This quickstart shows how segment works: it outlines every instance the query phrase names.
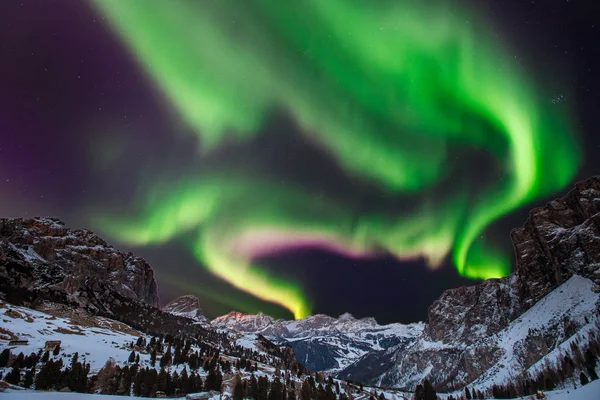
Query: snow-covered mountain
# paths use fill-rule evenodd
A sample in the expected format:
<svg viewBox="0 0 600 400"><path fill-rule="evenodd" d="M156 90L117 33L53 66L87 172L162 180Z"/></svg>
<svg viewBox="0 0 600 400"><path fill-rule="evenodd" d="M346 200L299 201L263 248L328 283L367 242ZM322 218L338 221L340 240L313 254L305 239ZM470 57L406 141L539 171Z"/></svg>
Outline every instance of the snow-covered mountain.
<svg viewBox="0 0 600 400"><path fill-rule="evenodd" d="M429 309L427 323L420 338L408 346L391 348L384 352L372 352L342 372L337 376L385 386L413 387L425 377L435 385L448 388L495 382L508 374L513 377L527 373L534 364L544 362L549 355L568 345L570 339L574 334L584 341L589 331L600 332L598 295L600 280L600 177L593 177L576 185L565 197L552 201L544 207L532 210L525 225L511 233L516 255L517 269L515 273L501 279L490 279L478 285L447 290Z"/></svg>
<svg viewBox="0 0 600 400"><path fill-rule="evenodd" d="M357 319L348 313L336 318L321 314L314 315L297 321L276 320L261 313L255 315L232 312L211 321L213 327L245 333L260 334L277 343L290 345L298 358L305 366L312 370L333 373L340 371L366 354L372 351L382 350L394 346L402 345L406 346L421 334L424 325L420 323L407 325L399 324L380 325L372 318Z"/></svg>
<svg viewBox="0 0 600 400"><path fill-rule="evenodd" d="M203 314L200 306L200 302L198 298L192 295L184 295L173 300L163 307L163 311L168 313L174 315L191 319L201 324L206 325L209 321Z"/></svg>
<svg viewBox="0 0 600 400"><path fill-rule="evenodd" d="M600 290L591 280L578 276L573 276L497 333L481 336L470 342L435 340L424 334L405 348L392 348L385 352L370 354L341 373L345 378L372 382L363 377L382 368L374 384L385 386L409 387L415 386L425 378L451 382L464 382L478 389L488 388L495 384L503 384L522 373L527 373L535 377L550 361L554 366L560 357L570 352L569 347L574 340L586 343L590 334L600 331ZM469 380L474 371L481 371L475 380ZM455 370L458 360L464 360L459 369Z"/></svg>
<svg viewBox="0 0 600 400"><path fill-rule="evenodd" d="M540 372L539 366L556 355L576 337L584 341L590 332L598 332L600 325L598 321L600 272L600 177L594 177L580 183L564 197L532 211L524 227L513 231L511 235L516 250L517 272L501 279L491 279L476 285L448 290L430 306L426 324L395 324L380 326L372 319L357 320L347 313L336 319L325 315L316 315L297 321L274 320L268 316L231 313L212 321L213 326L249 333L259 333L274 341L291 344L300 361L313 370L337 373L338 377L386 387L401 387L411 389L426 378L439 387L450 388L471 384L482 388L521 374Z"/></svg>

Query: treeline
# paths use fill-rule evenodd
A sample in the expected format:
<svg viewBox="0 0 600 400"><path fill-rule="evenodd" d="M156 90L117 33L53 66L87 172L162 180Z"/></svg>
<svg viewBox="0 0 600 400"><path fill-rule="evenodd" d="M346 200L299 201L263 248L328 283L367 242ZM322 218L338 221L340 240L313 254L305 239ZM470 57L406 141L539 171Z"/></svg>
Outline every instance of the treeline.
<svg viewBox="0 0 600 400"><path fill-rule="evenodd" d="M73 354L69 365L65 367L62 359L53 359L46 351L43 355L34 353L26 357L21 353L15 357L11 357L10 351L6 348L0 355L0 368L8 366L12 369L3 379L8 383L28 388L33 387L37 390L54 390L59 391L67 389L74 392L146 396L153 396L158 391L162 391L169 395L175 395L214 390L220 391L222 385L223 377L220 367L215 363L209 363L208 373L204 381L197 372L188 373L185 366L180 374L175 371L168 373L163 366L158 373L155 368L142 368L136 363L120 367L111 357L97 375L89 376L91 365L80 362L78 353Z"/></svg>
<svg viewBox="0 0 600 400"><path fill-rule="evenodd" d="M581 343L580 339L573 340L570 345L569 353L562 353L554 365L547 360L542 370L534 376L528 373L515 378L504 384L496 384L484 391L472 389L468 387L464 388L465 394L454 398L450 396L447 400L464 400L492 398L501 399L509 399L534 395L540 392L555 390L569 384L575 387L585 385L598 378L596 371L596 366L600 357L600 338L597 332L591 332L586 343Z"/></svg>
<svg viewBox="0 0 600 400"><path fill-rule="evenodd" d="M171 365L189 364L190 369L195 370L200 366L205 365L206 361L214 358L218 359L219 354L224 354L230 357L238 358L243 365L237 368L250 372L257 370L257 363L265 364L280 369L286 369L299 376L308 372L306 368L297 361L291 348L284 346L277 346L260 335L256 338L267 354L263 354L248 348L242 347L229 342L217 346L204 340L200 336L192 338L178 337L169 334L153 336L150 340L140 336L135 342L130 343L130 348L134 351L150 354L152 367L160 355L160 366L165 367ZM231 369L231 365L222 365L224 371L228 373ZM197 349L192 352L192 346ZM130 358L129 362L135 361Z"/></svg>
<svg viewBox="0 0 600 400"><path fill-rule="evenodd" d="M582 346L579 339L575 339L570 345L570 354L562 354L559 358L557 363L554 366L547 362L541 372L533 377L527 374L504 385L494 385L491 389L491 393L494 398L505 399L536 394L539 391L548 391L571 384L575 387L579 385L584 385L599 378L596 372L596 365L600 356L600 337L596 334L591 334L587 342Z"/></svg>
<svg viewBox="0 0 600 400"><path fill-rule="evenodd" d="M10 371L4 378L5 381L11 384L29 388L33 386L38 390L46 390L51 389L60 390L67 387L72 391L83 392L89 392L88 377L90 370L90 364L85 364L79 361L78 353L73 354L69 365L63 369L64 365L63 360L51 358L48 351L44 352L32 353L26 357L20 352L13 360L9 350L5 349L0 355L0 368L11 367ZM54 351L54 355L58 356L57 347Z"/></svg>

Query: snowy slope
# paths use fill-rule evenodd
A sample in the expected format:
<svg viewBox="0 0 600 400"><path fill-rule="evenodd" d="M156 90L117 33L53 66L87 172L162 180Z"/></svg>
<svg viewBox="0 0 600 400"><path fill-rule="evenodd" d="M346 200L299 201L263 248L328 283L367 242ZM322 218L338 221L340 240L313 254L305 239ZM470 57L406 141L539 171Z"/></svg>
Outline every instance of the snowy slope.
<svg viewBox="0 0 600 400"><path fill-rule="evenodd" d="M496 340L503 353L498 362L475 382L476 386L484 386L489 387L494 383L501 383L508 380L517 371L530 371L534 377L537 372L541 371L545 362L555 362L558 356L567 352L572 341L584 338L596 328L596 311L600 297L598 293L594 291L595 285L588 279L575 275L566 282L541 300L497 335ZM523 348L527 343L542 337L551 337L556 344L545 357L532 365L528 365L527 358ZM577 324L581 326L576 336L567 337L564 321L568 318L570 324Z"/></svg>
<svg viewBox="0 0 600 400"><path fill-rule="evenodd" d="M13 346L9 347L14 355L22 351L25 355L38 352L44 345L47 340L61 340L61 351L59 356L64 358L65 365L69 363L71 355L76 352L91 366L91 373L97 372L105 363L109 357L114 358L117 363L122 365L126 362L132 350L126 347L140 336L149 337L126 325L116 321L100 317L90 317L58 318L49 314L13 305L0 301L0 349L7 348L9 339L27 340L28 344L24 346ZM149 362L149 355L140 354L142 366Z"/></svg>
<svg viewBox="0 0 600 400"><path fill-rule="evenodd" d="M388 352L388 360L381 356L372 362L389 362L382 376L388 380L396 382L397 387L412 387L429 376L432 371L445 371L443 361L446 354L463 355L471 363L464 368L476 368L481 361L475 350L483 348L490 349L486 354L494 361L475 381L466 383L471 387L483 390L490 388L494 384L501 384L526 371L535 376L543 367L544 363L549 362L553 363L561 353L565 354L571 342L577 338L586 339L590 331L598 329L598 308L600 304L600 296L596 285L589 279L575 275L546 296L501 331L472 343L459 342L447 343L440 341L432 341L424 335L403 351L391 348ZM365 363L362 359L359 368L364 368ZM569 330L574 334L569 337Z"/></svg>

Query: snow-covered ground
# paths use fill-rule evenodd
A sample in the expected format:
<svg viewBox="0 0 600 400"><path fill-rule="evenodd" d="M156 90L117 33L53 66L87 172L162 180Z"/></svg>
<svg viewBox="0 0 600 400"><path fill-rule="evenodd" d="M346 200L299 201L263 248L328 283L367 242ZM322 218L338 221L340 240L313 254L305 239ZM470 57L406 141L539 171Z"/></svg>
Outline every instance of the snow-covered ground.
<svg viewBox="0 0 600 400"><path fill-rule="evenodd" d="M59 318L49 314L22 307L15 306L4 302L0 302L0 326L2 330L0 340L0 350L9 347L14 355L23 352L25 356L44 348L46 340L61 341L61 349L59 357L64 357L65 366L69 364L71 357L75 352L79 353L80 359L90 364L91 372L95 373L103 366L110 356L120 365L125 364L131 352L129 345L141 336L150 338L146 335L138 332L124 324L102 317L87 318L83 320L76 318ZM27 345L13 346L8 346L8 334L14 339L29 341ZM140 361L143 366L149 362L150 355L140 353Z"/></svg>
<svg viewBox="0 0 600 400"><path fill-rule="evenodd" d="M542 333L548 329L561 329L561 322L567 317L580 323L581 327L576 334L565 340L540 360L525 370L535 377L544 367L546 363L555 364L561 355L568 354L571 343L576 340L583 342L587 340L589 334L596 329L596 309L599 299L599 294L595 292L593 281L574 274L570 279L541 300L502 331L498 333L498 342L503 354L496 364L475 381L472 386L478 389L488 388L495 384L502 384L510 380L516 371L520 371L523 367L515 353L520 345L525 342L528 336L532 333L538 332Z"/></svg>
<svg viewBox="0 0 600 400"><path fill-rule="evenodd" d="M28 391L9 391L11 392L0 393L0 399L5 400L25 400L29 399L50 400L101 400L104 398L107 400L119 400L132 399L132 397L71 393L42 392ZM600 380L597 380L575 390L561 390L546 392L547 400L596 400L600 399ZM390 394L386 393L386 399L400 398ZM142 399L140 396L135 398ZM179 399L186 399L184 397Z"/></svg>
<svg viewBox="0 0 600 400"><path fill-rule="evenodd" d="M0 393L0 398L3 400L26 400L30 399L49 400L100 400L104 399L109 400L119 400L146 399L142 397L117 396L107 395L92 394L70 393L48 392L20 391L12 391L14 392ZM180 399L186 399L184 397Z"/></svg>
<svg viewBox="0 0 600 400"><path fill-rule="evenodd" d="M547 393L548 400L596 400L600 399L600 380L597 380L575 390L559 390Z"/></svg>

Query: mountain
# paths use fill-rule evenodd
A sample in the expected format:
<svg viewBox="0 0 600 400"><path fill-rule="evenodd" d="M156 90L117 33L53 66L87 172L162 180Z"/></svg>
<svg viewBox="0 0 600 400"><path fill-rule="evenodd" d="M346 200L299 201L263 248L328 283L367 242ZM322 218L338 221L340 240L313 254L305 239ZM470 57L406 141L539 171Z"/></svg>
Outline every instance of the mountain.
<svg viewBox="0 0 600 400"><path fill-rule="evenodd" d="M524 226L510 232L516 255L516 272L502 279L490 279L478 285L448 290L429 307L427 322L421 337L410 346L393 348L384 353L372 353L339 373L340 377L387 386L413 388L425 377L438 387L450 388L463 386L491 375L500 362L504 365L511 365L512 376L526 372L531 365L562 346L575 334L585 338L590 330L598 330L598 286L600 279L600 177L593 177L576 185L565 197L550 202L544 207L532 210ZM562 304L574 304L581 294L586 307L562 308ZM533 313L543 313L539 318L528 317ZM545 319L546 323L541 328L536 321ZM519 331L517 336L506 333ZM553 304L555 309L541 304Z"/></svg>
<svg viewBox="0 0 600 400"><path fill-rule="evenodd" d="M504 278L488 280L476 285L447 290L429 308L426 323L380 325L372 318L357 319L348 313L336 318L320 314L295 321L276 320L264 314L250 315L233 312L208 322L202 313L198 298L183 295L160 310L157 286L151 266L139 257L117 250L90 231L69 229L60 221L52 218L0 219L0 312L3 323L0 333L0 340L28 337L40 344L44 339L37 336L72 335L90 343L114 331L116 347L139 335L178 338L224 351L222 360L242 363L251 355L273 370L283 367L299 373L304 369L296 361L313 370L334 374L341 379L357 381L374 386L412 390L426 378L438 389L446 391L462 390L466 386L489 393L492 385L501 385L508 390L517 379L519 388L538 387L584 372L593 377L600 345L600 178L595 177L580 183L564 197L532 211L523 227L511 232L516 258L516 272ZM77 340L64 338L75 346Z"/></svg>
<svg viewBox="0 0 600 400"><path fill-rule="evenodd" d="M228 340L225 336L208 329L203 322L197 299L186 297L170 304L165 311L159 308L158 289L151 266L141 258L129 252L122 252L106 242L89 230L70 229L57 218L0 218L0 299L12 304L45 311L48 307L80 311L90 315L106 317L122 322L149 334L197 335L210 336L216 341Z"/></svg>
<svg viewBox="0 0 600 400"><path fill-rule="evenodd" d="M59 219L45 218L14 219L0 218L0 291L12 302L34 303L40 297L68 298L72 302L92 310L102 310L112 293L158 308L159 301L157 286L152 268L142 259L132 254L119 251L89 230L68 229Z"/></svg>
<svg viewBox="0 0 600 400"><path fill-rule="evenodd" d="M380 326L372 319L357 320L347 313L337 319L324 315L316 315L297 321L274 320L268 316L231 313L212 321L213 326L247 333L260 333L275 342L290 344L300 361L312 370L333 373L342 378L384 387L396 387L412 390L425 378L441 389L450 390L471 384L484 388L522 374L540 373L543 361L557 361L561 351L567 351L574 338L583 342L600 329L600 300L598 296L600 279L600 177L594 177L577 184L565 197L549 202L546 206L532 210L524 226L510 232L516 255L516 272L502 279L490 279L476 285L447 290L429 307L426 324Z"/></svg>
<svg viewBox="0 0 600 400"><path fill-rule="evenodd" d="M308 368L315 371L324 371L328 373L334 373L343 369L369 352L386 349L398 345L407 345L420 335L424 324L414 324L406 325L400 324L380 325L372 318L357 319L347 313L337 318L321 314L310 316L304 319L294 321L276 320L261 313L255 315L232 312L211 321L213 327L245 333L260 334L277 343L291 346L299 360Z"/></svg>
<svg viewBox="0 0 600 400"><path fill-rule="evenodd" d="M192 295L184 295L173 300L163 307L163 311L173 315L184 317L195 321L202 324L207 324L208 320L202 313L199 299Z"/></svg>

